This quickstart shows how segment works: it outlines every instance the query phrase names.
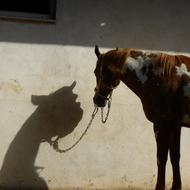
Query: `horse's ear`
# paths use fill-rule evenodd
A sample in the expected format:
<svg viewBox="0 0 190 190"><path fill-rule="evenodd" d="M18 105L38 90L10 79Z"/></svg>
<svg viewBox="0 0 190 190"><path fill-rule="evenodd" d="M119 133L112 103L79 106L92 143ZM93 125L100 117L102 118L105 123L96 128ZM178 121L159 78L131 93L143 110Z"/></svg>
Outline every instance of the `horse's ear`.
<svg viewBox="0 0 190 190"><path fill-rule="evenodd" d="M98 59L100 58L101 54L99 51L99 49L97 45L95 45L95 53Z"/></svg>

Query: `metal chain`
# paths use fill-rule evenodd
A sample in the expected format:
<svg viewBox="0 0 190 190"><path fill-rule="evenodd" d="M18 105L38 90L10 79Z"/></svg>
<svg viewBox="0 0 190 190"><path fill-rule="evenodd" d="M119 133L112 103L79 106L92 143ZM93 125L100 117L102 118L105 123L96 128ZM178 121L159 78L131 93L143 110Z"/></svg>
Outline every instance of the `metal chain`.
<svg viewBox="0 0 190 190"><path fill-rule="evenodd" d="M108 118L110 112L111 104L112 99L110 97L108 100L108 108L105 118L104 118L103 114L104 116L103 112L103 108L101 108L101 120L103 124L105 124Z"/></svg>
<svg viewBox="0 0 190 190"><path fill-rule="evenodd" d="M82 139L87 132L92 123L93 119L94 121L95 115L96 115L98 111L98 107L95 107L91 117L91 119L88 124L86 128L80 137L73 145L68 148L64 149L60 149L58 145L58 141L59 137L53 142L51 144L56 151L60 153L63 153L68 151L75 147Z"/></svg>
<svg viewBox="0 0 190 190"><path fill-rule="evenodd" d="M92 123L92 122L94 119L98 111L98 107L96 105L91 116L91 118L86 128L82 134L79 138L73 145L68 148L64 149L60 149L58 143L59 137L57 137L53 142L49 143L53 146L54 150L60 153L64 153L70 150L76 146L82 139L87 132ZM112 100L110 95L110 98L108 100L108 109L105 117L104 119L103 112L103 108L101 108L101 120L103 124L105 124L108 118L110 111L111 106L111 102Z"/></svg>

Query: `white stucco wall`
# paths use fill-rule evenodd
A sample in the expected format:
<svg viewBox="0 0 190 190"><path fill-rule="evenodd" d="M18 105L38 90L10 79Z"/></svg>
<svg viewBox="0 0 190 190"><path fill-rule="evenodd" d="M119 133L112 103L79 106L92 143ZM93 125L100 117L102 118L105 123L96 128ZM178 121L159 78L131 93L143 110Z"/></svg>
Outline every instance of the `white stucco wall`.
<svg viewBox="0 0 190 190"><path fill-rule="evenodd" d="M188 37L189 28L183 20L187 15L185 7L173 3L170 11L168 4L150 4L147 0L140 5L123 1L119 3L107 1L86 1L80 2L59 0L58 5L57 21L56 25L46 25L0 21L0 129L0 142L1 146L0 161L1 166L0 175L0 189L5 186L22 188L59 189L79 188L84 189L111 189L126 188L153 189L156 181L156 147L151 123L145 118L140 101L127 87L122 84L114 91L111 112L107 123L103 125L100 121L100 112L96 117L86 135L76 147L66 153L58 153L46 142L41 142L59 135L63 137L59 141L60 148L66 148L73 144L80 136L89 122L93 108L92 98L94 94L95 80L93 73L96 60L94 53L94 43L102 45L101 51L106 51L112 47L137 47L146 49L189 52ZM184 188L189 189L190 163L189 145L190 141L190 131L182 128L181 159L182 180ZM167 178L167 187L171 186L172 175L170 163L168 163ZM184 15L180 12L178 18L175 14L176 10L183 10ZM155 15L159 10L163 12L159 17ZM40 100L34 96L31 103L32 95L40 95ZM147 20L150 13L154 19ZM172 28L167 28L169 23L173 23ZM77 86L70 87L75 80ZM177 27L181 21L182 28ZM154 11L150 7L159 8ZM163 32L166 28L168 32ZM120 11L124 9L126 12Z"/></svg>

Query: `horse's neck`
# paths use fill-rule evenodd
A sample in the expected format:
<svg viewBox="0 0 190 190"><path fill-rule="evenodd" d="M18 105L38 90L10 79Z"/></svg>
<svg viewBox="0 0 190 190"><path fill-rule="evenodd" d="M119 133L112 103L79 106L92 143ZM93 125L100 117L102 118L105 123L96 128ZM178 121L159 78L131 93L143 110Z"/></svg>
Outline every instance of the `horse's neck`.
<svg viewBox="0 0 190 190"><path fill-rule="evenodd" d="M144 68L145 64L149 64L146 62L144 62L137 59L135 59L131 57L127 57L126 61L123 64L123 70L121 80L138 96L141 97L141 96L143 92L143 87L144 81L145 83L147 79L146 72L145 73L141 70Z"/></svg>

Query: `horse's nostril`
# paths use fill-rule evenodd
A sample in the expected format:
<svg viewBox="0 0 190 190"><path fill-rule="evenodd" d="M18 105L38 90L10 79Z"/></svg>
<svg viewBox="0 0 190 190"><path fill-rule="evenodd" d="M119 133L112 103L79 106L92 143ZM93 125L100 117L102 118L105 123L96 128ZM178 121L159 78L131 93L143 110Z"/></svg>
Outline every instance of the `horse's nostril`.
<svg viewBox="0 0 190 190"><path fill-rule="evenodd" d="M105 107L106 105L106 99L101 96L97 95L95 95L93 99L94 104L98 106L99 107Z"/></svg>

